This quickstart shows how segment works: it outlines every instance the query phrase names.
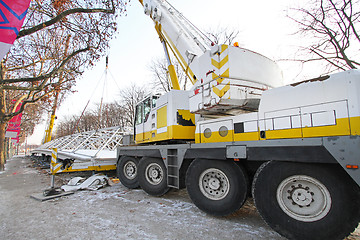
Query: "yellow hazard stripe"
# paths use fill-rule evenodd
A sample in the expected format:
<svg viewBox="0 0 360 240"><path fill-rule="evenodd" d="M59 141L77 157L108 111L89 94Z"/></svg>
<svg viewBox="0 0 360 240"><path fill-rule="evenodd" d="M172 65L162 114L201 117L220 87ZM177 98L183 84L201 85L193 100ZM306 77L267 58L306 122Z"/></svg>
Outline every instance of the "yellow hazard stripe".
<svg viewBox="0 0 360 240"><path fill-rule="evenodd" d="M229 71L229 67L227 67L225 71L222 68L228 63L229 59L229 55L224 56L219 62L216 60L212 58L211 60L211 64L220 71L220 74L218 75L214 73L212 73L212 79L217 81L217 85L212 85L212 91L220 98L222 98L230 89L230 81L226 83L223 83L226 78L229 78L230 73ZM221 52L220 54L224 53L228 48L228 45L221 45ZM220 87L219 84L223 84Z"/></svg>
<svg viewBox="0 0 360 240"><path fill-rule="evenodd" d="M212 88L214 93L221 98L222 97L224 96L226 92L230 89L230 82L229 82L221 89L220 89L216 86L215 86Z"/></svg>
<svg viewBox="0 0 360 240"><path fill-rule="evenodd" d="M211 59L211 64L218 69L221 69L229 60L229 56L227 55L219 62L213 59Z"/></svg>
<svg viewBox="0 0 360 240"><path fill-rule="evenodd" d="M229 78L229 68L227 68L227 70L223 73L220 75L220 77L225 78Z"/></svg>
<svg viewBox="0 0 360 240"><path fill-rule="evenodd" d="M62 164L57 164L59 165L56 165L54 169L54 173L56 173L60 171L61 169Z"/></svg>
<svg viewBox="0 0 360 240"><path fill-rule="evenodd" d="M57 161L57 148L53 148L52 150L51 157L51 162L52 162L56 163Z"/></svg>
<svg viewBox="0 0 360 240"><path fill-rule="evenodd" d="M224 80L225 78L229 78L229 69L227 69L224 73L219 76L214 73L212 73L212 79L217 81L218 84L221 84Z"/></svg>
<svg viewBox="0 0 360 240"><path fill-rule="evenodd" d="M51 164L51 169L50 167L51 173L55 174L56 173L61 172L61 168L62 164L60 163L56 164Z"/></svg>
<svg viewBox="0 0 360 240"><path fill-rule="evenodd" d="M228 50L228 45L221 45L221 55L227 48Z"/></svg>

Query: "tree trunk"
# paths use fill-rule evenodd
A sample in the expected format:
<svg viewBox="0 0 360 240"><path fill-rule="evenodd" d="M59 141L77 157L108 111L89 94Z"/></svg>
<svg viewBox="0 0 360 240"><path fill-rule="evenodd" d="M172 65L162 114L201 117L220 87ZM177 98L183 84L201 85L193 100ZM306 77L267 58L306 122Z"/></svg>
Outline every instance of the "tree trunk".
<svg viewBox="0 0 360 240"><path fill-rule="evenodd" d="M6 122L0 122L0 171L4 171L5 169L6 158L5 157L5 138Z"/></svg>
<svg viewBox="0 0 360 240"><path fill-rule="evenodd" d="M2 89L0 89L0 171L3 171L5 168L6 159L5 150L5 134L7 123L4 118L6 105L5 104L5 91Z"/></svg>
<svg viewBox="0 0 360 240"><path fill-rule="evenodd" d="M5 134L7 123L5 119L6 108L5 95L5 91L0 85L0 171L3 171L5 168L5 164L6 160L5 155ZM5 74L3 62L1 60L0 65L0 81L2 82Z"/></svg>

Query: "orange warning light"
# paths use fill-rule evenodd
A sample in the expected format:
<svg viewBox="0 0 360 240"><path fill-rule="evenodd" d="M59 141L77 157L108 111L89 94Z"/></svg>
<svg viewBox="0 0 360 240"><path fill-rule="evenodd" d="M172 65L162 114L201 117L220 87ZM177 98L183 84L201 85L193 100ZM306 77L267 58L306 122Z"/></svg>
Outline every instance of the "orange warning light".
<svg viewBox="0 0 360 240"><path fill-rule="evenodd" d="M348 165L350 164L346 165L346 168L349 169L357 169L360 167L357 165Z"/></svg>
<svg viewBox="0 0 360 240"><path fill-rule="evenodd" d="M239 47L239 44L240 43L236 42L233 44L235 47Z"/></svg>

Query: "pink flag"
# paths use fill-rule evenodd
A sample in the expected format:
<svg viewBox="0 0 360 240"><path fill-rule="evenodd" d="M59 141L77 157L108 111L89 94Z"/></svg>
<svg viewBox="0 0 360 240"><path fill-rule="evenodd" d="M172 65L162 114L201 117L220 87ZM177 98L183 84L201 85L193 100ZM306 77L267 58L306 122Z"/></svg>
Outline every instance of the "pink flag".
<svg viewBox="0 0 360 240"><path fill-rule="evenodd" d="M0 0L0 61L4 57L14 42L17 36L24 21L30 2L30 0Z"/></svg>
<svg viewBox="0 0 360 240"><path fill-rule="evenodd" d="M12 138L12 139L17 141L17 143L18 143L20 131L21 131L21 126L20 128L21 123L22 113L19 114L15 116L9 121L5 136L8 137ZM16 110L16 111L20 110L20 108L22 104L21 103L17 105ZM15 100L12 101L15 102Z"/></svg>

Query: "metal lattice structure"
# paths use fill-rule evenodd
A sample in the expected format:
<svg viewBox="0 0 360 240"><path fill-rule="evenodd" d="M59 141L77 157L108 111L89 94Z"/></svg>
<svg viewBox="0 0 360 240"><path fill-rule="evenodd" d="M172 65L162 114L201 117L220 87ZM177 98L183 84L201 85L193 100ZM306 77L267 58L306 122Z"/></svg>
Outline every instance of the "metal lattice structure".
<svg viewBox="0 0 360 240"><path fill-rule="evenodd" d="M112 165L116 165L116 151L117 147L123 145L124 136L129 136L129 131L123 131L121 127L112 127L110 128L100 129L92 131L84 132L66 136L56 139L42 145L30 153L34 154L38 154L50 156L53 148L57 148L58 158L64 160L69 159L75 162L73 163L81 162L83 171L86 161L89 166L94 166L95 165L99 167L105 163Z"/></svg>

